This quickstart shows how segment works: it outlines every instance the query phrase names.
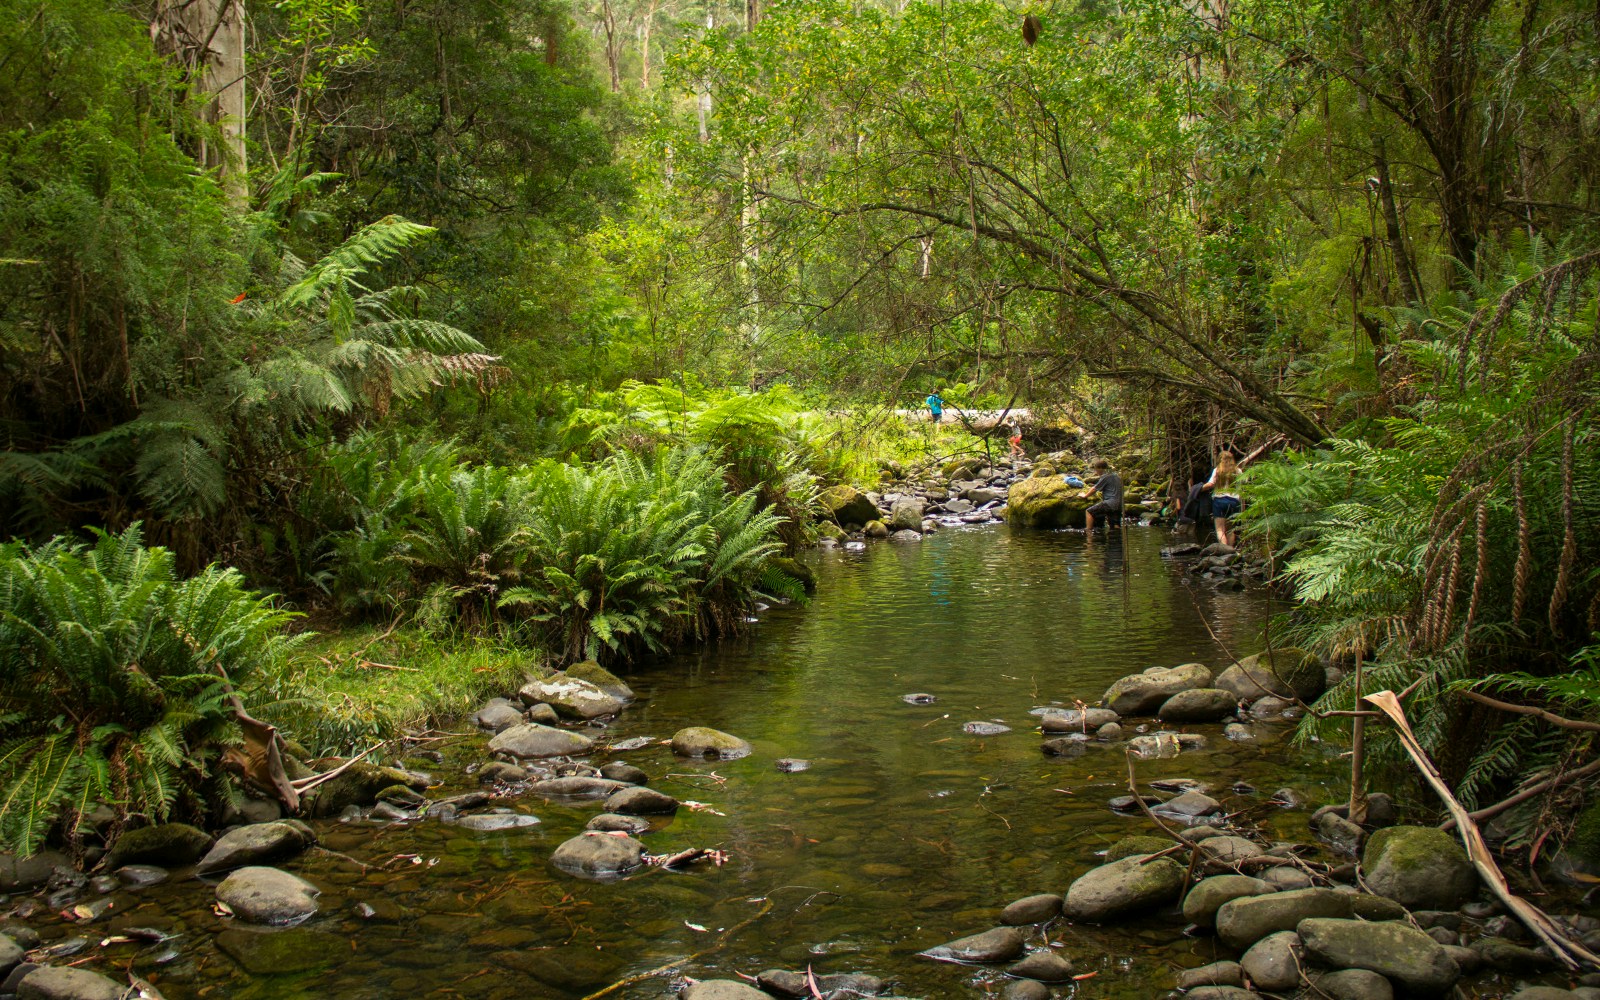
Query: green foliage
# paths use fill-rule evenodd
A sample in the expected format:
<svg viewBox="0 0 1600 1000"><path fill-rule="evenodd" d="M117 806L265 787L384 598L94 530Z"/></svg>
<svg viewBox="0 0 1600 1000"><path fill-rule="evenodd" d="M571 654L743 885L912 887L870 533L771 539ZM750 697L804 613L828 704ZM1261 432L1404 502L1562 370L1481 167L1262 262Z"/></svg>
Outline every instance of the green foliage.
<svg viewBox="0 0 1600 1000"><path fill-rule="evenodd" d="M1264 463L1247 473L1245 522L1251 534L1271 540L1286 580L1303 603L1290 629L1294 641L1347 661L1358 655L1368 662L1364 690L1416 688L1406 707L1419 737L1470 806L1508 781L1573 753L1572 740L1521 717L1509 717L1459 701L1451 692L1468 689L1514 692L1585 718L1600 717L1591 641L1599 605L1600 441L1590 421L1600 394L1595 364L1593 254L1554 264L1536 247L1507 261L1507 277L1477 290L1476 298L1413 317L1421 334L1403 347L1413 372L1414 394L1400 415L1353 428L1366 434L1332 440L1325 448ZM1354 706L1353 676L1324 696L1323 705ZM1392 740L1378 738L1379 758L1401 761ZM1328 726L1308 719L1308 733Z"/></svg>
<svg viewBox="0 0 1600 1000"><path fill-rule="evenodd" d="M13 710L0 719L0 848L30 854L59 823L70 833L78 816L100 802L112 807L120 818L136 812L158 819L197 812L214 778L217 753L235 729L224 680L247 684L255 672L279 661L298 643L282 631L292 616L246 590L237 572L213 567L188 580L175 577L173 555L162 547L145 548L137 525L118 535L100 533L92 546L55 541L34 548L14 543L0 547L0 683Z"/></svg>

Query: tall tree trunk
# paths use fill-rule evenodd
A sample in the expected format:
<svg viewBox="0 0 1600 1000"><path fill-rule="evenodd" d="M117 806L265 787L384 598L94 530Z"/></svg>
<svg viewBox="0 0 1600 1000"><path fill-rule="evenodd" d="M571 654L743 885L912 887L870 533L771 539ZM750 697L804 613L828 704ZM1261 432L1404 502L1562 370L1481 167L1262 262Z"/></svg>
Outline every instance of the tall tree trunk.
<svg viewBox="0 0 1600 1000"><path fill-rule="evenodd" d="M240 210L248 206L245 82L245 13L242 0L160 0L151 33L159 50L178 61L194 91L206 102L200 113L204 120L217 125L221 142L203 144L199 157L205 166L217 169L231 203Z"/></svg>
<svg viewBox="0 0 1600 1000"><path fill-rule="evenodd" d="M658 6L658 0L652 0L645 14L640 36L641 70L640 82L642 91L650 89L651 68L650 45L653 28L653 22Z"/></svg>
<svg viewBox="0 0 1600 1000"><path fill-rule="evenodd" d="M621 88L619 41L617 34L615 12L610 0L601 0L602 25L605 36L605 54L609 72L610 88L613 93L619 93Z"/></svg>

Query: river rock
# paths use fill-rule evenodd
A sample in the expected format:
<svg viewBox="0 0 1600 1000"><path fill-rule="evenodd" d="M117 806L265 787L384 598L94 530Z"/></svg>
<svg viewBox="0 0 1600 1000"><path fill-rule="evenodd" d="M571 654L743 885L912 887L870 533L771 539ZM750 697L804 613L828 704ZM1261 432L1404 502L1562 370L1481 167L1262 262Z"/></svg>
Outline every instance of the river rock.
<svg viewBox="0 0 1600 1000"><path fill-rule="evenodd" d="M1389 981L1377 973L1363 969L1346 969L1313 976L1312 981L1319 995L1336 1000L1394 1000L1394 990Z"/></svg>
<svg viewBox="0 0 1600 1000"><path fill-rule="evenodd" d="M1089 708L1081 710L1075 709L1047 712L1040 720L1040 729L1045 733L1090 732L1095 731L1104 725L1118 723L1121 717L1115 712L1106 708Z"/></svg>
<svg viewBox="0 0 1600 1000"><path fill-rule="evenodd" d="M679 994L681 1000L770 1000L767 994L742 982L727 980L703 980L690 985Z"/></svg>
<svg viewBox="0 0 1600 1000"><path fill-rule="evenodd" d="M523 720L522 710L505 698L493 698L477 711L473 717L476 724L481 727L497 733L512 726L520 724Z"/></svg>
<svg viewBox="0 0 1600 1000"><path fill-rule="evenodd" d="M644 845L631 837L590 831L569 839L558 846L550 859L556 867L573 874L591 877L606 877L622 875L637 869L643 864Z"/></svg>
<svg viewBox="0 0 1600 1000"><path fill-rule="evenodd" d="M866 523L863 529L863 533L867 538L878 539L884 539L889 537L890 532L888 526L881 521L877 520L873 520Z"/></svg>
<svg viewBox="0 0 1600 1000"><path fill-rule="evenodd" d="M592 660L585 660L568 666L564 672L567 677L589 683L622 702L632 701L635 697L633 690L619 677Z"/></svg>
<svg viewBox="0 0 1600 1000"><path fill-rule="evenodd" d="M530 706L525 714L526 721L552 727L559 725L561 718L553 706L540 702Z"/></svg>
<svg viewBox="0 0 1600 1000"><path fill-rule="evenodd" d="M585 825L586 830L605 832L620 831L631 835L648 831L651 821L640 816L609 813L602 813L591 818Z"/></svg>
<svg viewBox="0 0 1600 1000"><path fill-rule="evenodd" d="M817 498L818 506L840 526L856 525L860 526L876 519L879 515L877 507L861 490L849 485L838 485L823 491Z"/></svg>
<svg viewBox="0 0 1600 1000"><path fill-rule="evenodd" d="M1105 863L1136 856L1142 858L1173 846L1169 839L1147 835L1130 835L1120 839L1110 846L1105 853Z"/></svg>
<svg viewBox="0 0 1600 1000"><path fill-rule="evenodd" d="M17 993L19 1000L119 1000L128 988L104 976L83 969L67 967L39 967L22 978Z"/></svg>
<svg viewBox="0 0 1600 1000"><path fill-rule="evenodd" d="M1312 887L1312 880L1304 870L1293 866L1283 865L1263 870L1258 874L1259 878L1273 885L1280 891L1305 889Z"/></svg>
<svg viewBox="0 0 1600 1000"><path fill-rule="evenodd" d="M291 819L239 827L225 833L199 862L196 871L202 874L284 859L298 854L318 842L315 833L303 822Z"/></svg>
<svg viewBox="0 0 1600 1000"><path fill-rule="evenodd" d="M1224 904L1236 899L1265 895L1277 891L1277 887L1262 879L1236 874L1214 876L1204 879L1191 888L1184 898L1182 910L1185 919L1191 923L1206 929L1214 927L1217 912Z"/></svg>
<svg viewBox="0 0 1600 1000"><path fill-rule="evenodd" d="M1580 995L1575 992L1552 987L1536 986L1523 989L1509 996L1508 1000L1575 1000Z"/></svg>
<svg viewBox="0 0 1600 1000"><path fill-rule="evenodd" d="M1473 942L1470 949L1479 956L1481 964L1493 969L1516 973L1533 973L1556 969L1560 963L1551 954L1521 945L1504 937L1486 936Z"/></svg>
<svg viewBox="0 0 1600 1000"><path fill-rule="evenodd" d="M997 927L981 933L961 938L927 950L918 954L935 960L967 963L993 963L1010 961L1022 953L1025 942L1023 933L1013 927Z"/></svg>
<svg viewBox="0 0 1600 1000"><path fill-rule="evenodd" d="M1135 855L1094 868L1074 881L1065 895L1063 911L1070 920L1091 923L1107 922L1129 914L1161 907L1177 901L1185 881L1185 868L1170 857L1144 863L1145 855Z"/></svg>
<svg viewBox="0 0 1600 1000"><path fill-rule="evenodd" d="M1223 671L1216 679L1215 686L1232 692L1239 701L1249 704L1269 695L1285 698L1296 698L1308 703L1321 696L1326 682L1323 667L1315 656L1295 647L1287 647L1273 651L1270 657L1265 653L1247 657Z"/></svg>
<svg viewBox="0 0 1600 1000"><path fill-rule="evenodd" d="M1291 700L1268 694L1257 699L1249 706L1249 717L1264 721L1277 719L1292 718L1297 711L1296 703Z"/></svg>
<svg viewBox="0 0 1600 1000"><path fill-rule="evenodd" d="M1175 694L1160 705L1156 715L1163 721L1182 723L1216 722L1234 713L1237 708L1237 699L1230 692L1217 688L1195 688Z"/></svg>
<svg viewBox="0 0 1600 1000"><path fill-rule="evenodd" d="M1366 969L1399 983L1408 991L1419 996L1441 996L1461 977L1459 968L1443 947L1419 930L1399 921L1372 922L1360 920L1313 917L1303 920L1298 926L1298 932L1308 954L1331 967Z"/></svg>
<svg viewBox="0 0 1600 1000"><path fill-rule="evenodd" d="M1206 745L1205 736L1198 734L1159 731L1155 733L1139 735L1128 741L1128 749L1139 757L1147 759L1176 757L1181 751L1200 749Z"/></svg>
<svg viewBox="0 0 1600 1000"><path fill-rule="evenodd" d="M881 979L875 976L857 973L814 975L819 991L826 997L842 998L880 995L886 986ZM758 985L769 994L792 997L813 997L807 974L788 970L773 969L763 971L756 976Z"/></svg>
<svg viewBox="0 0 1600 1000"><path fill-rule="evenodd" d="M58 867L72 872L76 870L71 858L58 851L43 850L27 858L20 858L10 853L0 853L0 893L9 893L32 890L48 882Z"/></svg>
<svg viewBox="0 0 1600 1000"><path fill-rule="evenodd" d="M519 695L526 704L544 703L550 705L562 717L579 720L587 720L616 714L623 709L623 702L590 682L562 673L558 673L546 678L531 681L520 689Z"/></svg>
<svg viewBox="0 0 1600 1000"><path fill-rule="evenodd" d="M215 939L216 946L252 975L261 976L293 974L328 966L350 958L350 946L345 938L304 927L270 930L234 926L222 931Z"/></svg>
<svg viewBox="0 0 1600 1000"><path fill-rule="evenodd" d="M193 826L181 823L169 823L131 830L122 834L112 846L106 857L105 867L110 871L131 864L146 864L173 867L191 864L199 860L214 843L209 835Z"/></svg>
<svg viewBox="0 0 1600 1000"><path fill-rule="evenodd" d="M895 501L891 509L889 527L894 531L907 530L921 534L924 506L921 500L906 498Z"/></svg>
<svg viewBox="0 0 1600 1000"><path fill-rule="evenodd" d="M511 727L495 736L488 744L490 751L504 753L518 758L532 759L587 753L593 746L593 741L579 734L537 723L531 722Z"/></svg>
<svg viewBox="0 0 1600 1000"><path fill-rule="evenodd" d="M1203 986L1226 986L1241 987L1243 983L1243 973L1239 963L1234 961L1220 961L1196 968L1184 970L1179 973L1177 984L1179 989L1188 990Z"/></svg>
<svg viewBox="0 0 1600 1000"><path fill-rule="evenodd" d="M1160 817L1172 819L1192 825L1199 821L1201 817L1215 816L1222 812L1222 806L1217 800L1197 791L1187 791L1152 808L1151 812Z"/></svg>
<svg viewBox="0 0 1600 1000"><path fill-rule="evenodd" d="M318 908L316 898L321 892L316 886L289 873L271 867L245 867L235 871L216 887L216 898L228 906L238 919L251 923L282 925L296 923L316 913Z"/></svg>
<svg viewBox="0 0 1600 1000"><path fill-rule="evenodd" d="M606 798L631 787L621 782L587 775L573 775L536 781L528 784L528 790L535 794L552 798L585 799Z"/></svg>
<svg viewBox="0 0 1600 1000"><path fill-rule="evenodd" d="M1409 909L1455 909L1474 895L1478 887L1478 876L1470 860L1454 836L1432 827L1396 826L1377 831L1369 839L1362 855L1362 865L1365 881L1372 892L1394 900Z"/></svg>
<svg viewBox="0 0 1600 1000"><path fill-rule="evenodd" d="M752 751L750 744L739 738L717 730L705 727L690 727L679 730L672 738L672 750L680 756L699 758L715 757L723 759L735 759L749 755Z"/></svg>
<svg viewBox="0 0 1600 1000"><path fill-rule="evenodd" d="M648 774L639 767L619 761L611 761L600 768L600 775L606 779L623 782L634 785L646 785L649 780Z"/></svg>
<svg viewBox="0 0 1600 1000"><path fill-rule="evenodd" d="M1038 982L1030 980L1020 980L1009 983L1001 993L1002 1000L1050 1000L1051 992L1048 987Z"/></svg>
<svg viewBox="0 0 1600 1000"><path fill-rule="evenodd" d="M1268 992L1286 992L1299 985L1304 950L1295 931L1283 931L1269 935L1252 945L1240 959L1240 967L1256 989Z"/></svg>
<svg viewBox="0 0 1600 1000"><path fill-rule="evenodd" d="M25 949L11 937L0 932L0 977L5 976L21 961L25 953Z"/></svg>
<svg viewBox="0 0 1600 1000"><path fill-rule="evenodd" d="M1232 986L1203 986L1194 989L1186 994L1185 1000L1261 1000L1260 995L1255 992Z"/></svg>
<svg viewBox="0 0 1600 1000"><path fill-rule="evenodd" d="M1063 898L1056 894L1038 894L1016 900L1006 906L1001 912L1000 923L1010 926L1020 926L1038 924L1054 919L1062 913Z"/></svg>
<svg viewBox="0 0 1600 1000"><path fill-rule="evenodd" d="M1233 899L1221 905L1216 912L1215 925L1219 938L1231 947L1242 950L1270 934L1295 929L1303 919L1322 917L1349 918L1352 912L1352 905L1348 894L1325 888L1308 888Z"/></svg>
<svg viewBox="0 0 1600 1000"><path fill-rule="evenodd" d="M1018 481L1010 487L1007 499L1008 509L1007 522L1015 528L1036 529L1067 528L1082 528L1086 525L1085 512L1093 501L1083 497L1083 488L1069 486L1062 478L1055 476L1039 476Z"/></svg>
<svg viewBox="0 0 1600 1000"><path fill-rule="evenodd" d="M1071 980L1074 971L1073 962L1050 950L1038 950L1028 954L1022 959L1006 969L1007 974L1019 978L1051 983L1065 982Z"/></svg>
<svg viewBox="0 0 1600 1000"><path fill-rule="evenodd" d="M541 821L537 816L506 811L467 815L454 820L455 825L478 832L502 832L506 830L522 828L539 825Z"/></svg>
<svg viewBox="0 0 1600 1000"><path fill-rule="evenodd" d="M679 800L669 795L643 786L632 786L618 791L607 799L604 805L606 812L631 815L661 815L674 813L679 807Z"/></svg>
<svg viewBox="0 0 1600 1000"><path fill-rule="evenodd" d="M1167 669L1160 669L1124 677L1114 683L1105 693L1102 700L1105 706L1122 716L1151 714L1170 698L1183 691L1211 687L1211 671L1202 664L1190 663Z"/></svg>
<svg viewBox="0 0 1600 1000"><path fill-rule="evenodd" d="M1247 838L1227 835L1206 838L1200 845L1200 856L1210 862L1231 867L1247 859L1258 857L1265 853L1263 848Z"/></svg>
<svg viewBox="0 0 1600 1000"><path fill-rule="evenodd" d="M963 724L962 731L970 735L985 736L993 736L1003 734L1011 731L1011 727L998 723L986 721L974 721Z"/></svg>

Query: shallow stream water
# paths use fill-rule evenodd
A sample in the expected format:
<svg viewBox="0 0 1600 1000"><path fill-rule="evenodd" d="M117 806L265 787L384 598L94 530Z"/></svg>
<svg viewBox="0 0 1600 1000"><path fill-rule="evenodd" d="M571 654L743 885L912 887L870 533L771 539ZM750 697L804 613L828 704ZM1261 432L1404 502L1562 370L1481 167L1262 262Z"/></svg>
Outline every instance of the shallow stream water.
<svg viewBox="0 0 1600 1000"><path fill-rule="evenodd" d="M212 914L212 885L190 877L120 896L116 915L91 927L41 927L48 934L108 935L125 926L156 926L183 935L167 945L94 947L95 967L133 968L171 997L541 997L574 1000L616 981L695 954L679 971L701 979L779 968L870 972L897 981L899 995L926 998L996 995L1004 982L997 970L932 963L917 951L991 927L1005 902L1035 892L1059 892L1122 835L1154 833L1144 817L1114 814L1106 800L1127 790L1127 759L1119 745L1092 745L1079 757L1044 757L1031 708L1096 700L1116 677L1151 666L1197 661L1216 666L1257 650L1270 607L1261 591L1218 592L1160 558L1161 533L1136 527L1089 544L1080 533L1009 534L1003 527L942 532L921 542L815 554L820 590L806 608L770 608L744 638L654 664L626 676L641 697L600 738L668 737L687 724L721 728L753 743L753 755L730 762L683 762L662 745L594 755L644 767L656 788L709 808L681 810L641 838L652 853L716 846L730 855L727 865L647 872L613 884L581 881L550 868L548 855L600 808L521 797L503 804L542 819L533 827L484 834L447 824L321 823L323 850L282 865L323 887L322 913L298 929L253 930ZM1217 726L1186 726L1209 737L1206 749L1137 764L1139 781L1186 776L1206 783L1231 811L1244 810L1273 836L1306 840L1308 809L1337 796L1338 762L1285 742L1283 726L1257 743L1228 743ZM1176 916L1114 928L1054 927L1050 936L1089 978L1057 990L1060 997L1156 997L1171 987L1174 969L1222 958L1211 939L1182 937ZM463 768L484 759L482 736L442 742L441 795L476 786ZM611 994L623 998L664 998L673 976L662 974ZM962 731L968 721L1000 721L1012 731L981 738ZM1268 798L1287 785L1306 806L1283 810ZM809 759L810 769L786 774L774 765L779 758ZM913 691L936 695L933 705L906 704ZM1241 780L1260 790L1240 795L1229 788Z"/></svg>

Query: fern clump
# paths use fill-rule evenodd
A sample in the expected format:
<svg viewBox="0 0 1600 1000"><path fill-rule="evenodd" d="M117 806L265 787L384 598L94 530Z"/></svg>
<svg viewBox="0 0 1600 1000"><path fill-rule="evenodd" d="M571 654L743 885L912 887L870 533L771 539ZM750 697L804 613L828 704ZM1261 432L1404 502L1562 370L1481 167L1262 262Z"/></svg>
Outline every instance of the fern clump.
<svg viewBox="0 0 1600 1000"><path fill-rule="evenodd" d="M210 567L188 580L176 577L172 552L144 545L137 525L119 534L98 533L93 546L55 540L33 548L19 543L0 546L0 688L7 693L5 714L0 715L0 849L30 854L54 831L74 839L77 818L99 803L113 808L120 822L135 813L155 819L202 814L218 777L217 756L236 733L229 685L246 683L261 667L285 655L298 642L283 631L291 616L248 590L236 570Z"/></svg>

